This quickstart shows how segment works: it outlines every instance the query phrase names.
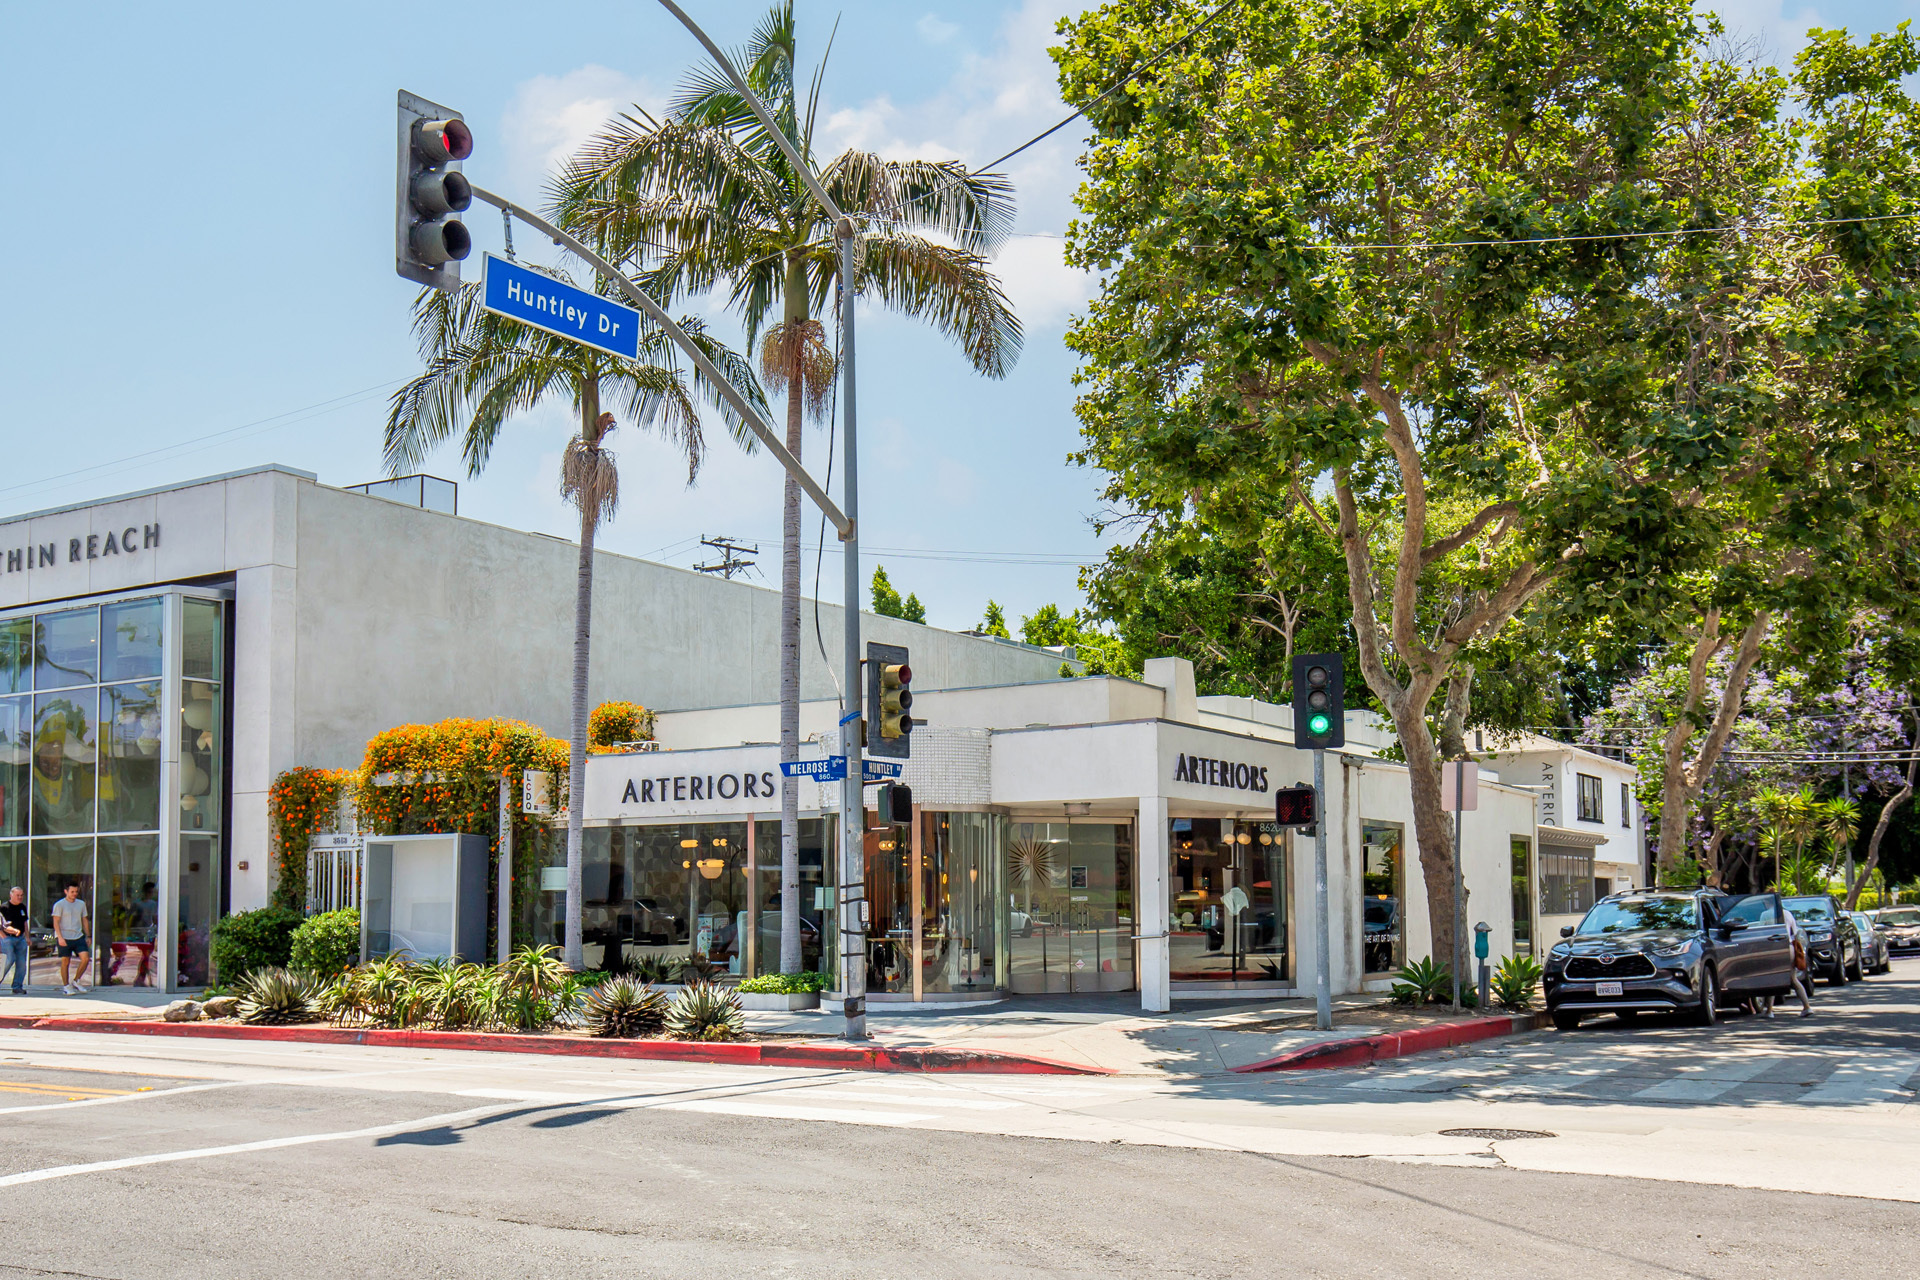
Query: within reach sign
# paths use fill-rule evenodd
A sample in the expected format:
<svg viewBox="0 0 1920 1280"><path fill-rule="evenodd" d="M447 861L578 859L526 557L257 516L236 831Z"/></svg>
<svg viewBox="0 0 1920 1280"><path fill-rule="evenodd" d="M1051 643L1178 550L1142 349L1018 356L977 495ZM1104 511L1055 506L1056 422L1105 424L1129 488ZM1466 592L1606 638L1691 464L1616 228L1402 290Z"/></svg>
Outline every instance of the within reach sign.
<svg viewBox="0 0 1920 1280"><path fill-rule="evenodd" d="M482 291L486 310L627 359L637 358L640 322L638 311L505 259L489 254L484 258Z"/></svg>

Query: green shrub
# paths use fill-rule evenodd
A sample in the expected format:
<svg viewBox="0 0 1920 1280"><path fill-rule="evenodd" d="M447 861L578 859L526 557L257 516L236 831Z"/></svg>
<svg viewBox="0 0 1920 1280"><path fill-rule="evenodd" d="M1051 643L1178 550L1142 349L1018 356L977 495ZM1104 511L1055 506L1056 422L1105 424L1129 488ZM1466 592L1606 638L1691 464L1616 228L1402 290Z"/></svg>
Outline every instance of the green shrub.
<svg viewBox="0 0 1920 1280"><path fill-rule="evenodd" d="M1534 993L1543 971L1539 962L1530 956L1516 955L1503 960L1491 977L1491 991L1497 1003L1510 1010L1525 1010L1531 1005Z"/></svg>
<svg viewBox="0 0 1920 1280"><path fill-rule="evenodd" d="M269 968L286 968L291 962L292 936L305 920L301 913L281 907L269 907L230 915L217 922L211 937L210 955L218 983L237 989L241 980L254 971Z"/></svg>
<svg viewBox="0 0 1920 1280"><path fill-rule="evenodd" d="M741 1039L745 1031L745 1017L737 994L729 989L702 982L689 985L673 1001L666 1013L665 1028L670 1038L695 1041L725 1041Z"/></svg>
<svg viewBox="0 0 1920 1280"><path fill-rule="evenodd" d="M1414 1005L1449 1001L1451 997L1451 974L1448 967L1440 965L1430 957L1425 957L1405 966L1395 974L1396 981L1389 994L1396 1003Z"/></svg>
<svg viewBox="0 0 1920 1280"><path fill-rule="evenodd" d="M319 978L330 979L353 967L359 957L361 934L360 916L357 910L349 908L321 914L305 920L292 934L290 952L291 967Z"/></svg>
<svg viewBox="0 0 1920 1280"><path fill-rule="evenodd" d="M585 998L585 1018L594 1035L600 1037L634 1038L658 1033L663 1026L668 1003L665 995L630 977L616 976L594 987Z"/></svg>
<svg viewBox="0 0 1920 1280"><path fill-rule="evenodd" d="M786 995L824 992L832 988L833 980L832 975L815 971L804 971L799 973L766 975L742 981L737 988L741 993Z"/></svg>
<svg viewBox="0 0 1920 1280"><path fill-rule="evenodd" d="M280 967L265 967L250 973L240 985L239 1015L243 1022L259 1025L280 1025L310 1021L319 1016L314 1006L315 986L308 976Z"/></svg>

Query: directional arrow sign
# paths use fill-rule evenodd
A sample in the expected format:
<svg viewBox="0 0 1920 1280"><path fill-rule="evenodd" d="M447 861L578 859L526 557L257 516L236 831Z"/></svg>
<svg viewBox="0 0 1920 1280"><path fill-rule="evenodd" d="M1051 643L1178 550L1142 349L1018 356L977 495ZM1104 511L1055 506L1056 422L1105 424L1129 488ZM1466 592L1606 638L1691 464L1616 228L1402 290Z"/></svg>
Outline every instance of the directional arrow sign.
<svg viewBox="0 0 1920 1280"><path fill-rule="evenodd" d="M638 311L510 261L488 253L484 259L482 292L484 309L629 360L637 357L641 319Z"/></svg>
<svg viewBox="0 0 1920 1280"><path fill-rule="evenodd" d="M843 781L846 777L848 759L844 756L832 756L828 758L781 763L781 770L784 776L813 778L817 781Z"/></svg>

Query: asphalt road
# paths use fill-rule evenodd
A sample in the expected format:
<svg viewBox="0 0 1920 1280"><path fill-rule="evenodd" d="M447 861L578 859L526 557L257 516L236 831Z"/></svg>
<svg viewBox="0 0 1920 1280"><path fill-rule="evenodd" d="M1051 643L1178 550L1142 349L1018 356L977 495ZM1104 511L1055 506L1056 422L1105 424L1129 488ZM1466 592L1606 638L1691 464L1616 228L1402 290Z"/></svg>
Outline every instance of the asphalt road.
<svg viewBox="0 0 1920 1280"><path fill-rule="evenodd" d="M1197 1080L896 1076L25 1032L0 1032L0 1204L13 1231L0 1252L0 1276L734 1276L1771 1275L1791 1268L1863 1276L1912 1274L1920 1235L1920 1119L1910 1084L1920 1061L1920 962L1906 961L1889 977L1819 994L1814 1018L1738 1019L1714 1029L1606 1022L1363 1071ZM1537 1131L1551 1138L1447 1136L1461 1127Z"/></svg>

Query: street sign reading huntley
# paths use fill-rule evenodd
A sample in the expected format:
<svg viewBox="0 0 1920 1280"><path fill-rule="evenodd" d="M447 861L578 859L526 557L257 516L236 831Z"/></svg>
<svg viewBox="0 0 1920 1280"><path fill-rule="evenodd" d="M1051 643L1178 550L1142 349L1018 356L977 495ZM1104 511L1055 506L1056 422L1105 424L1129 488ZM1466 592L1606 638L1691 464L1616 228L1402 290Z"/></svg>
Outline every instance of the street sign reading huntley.
<svg viewBox="0 0 1920 1280"><path fill-rule="evenodd" d="M484 309L629 360L637 357L640 328L640 312L516 263L490 254L484 259L482 292Z"/></svg>

